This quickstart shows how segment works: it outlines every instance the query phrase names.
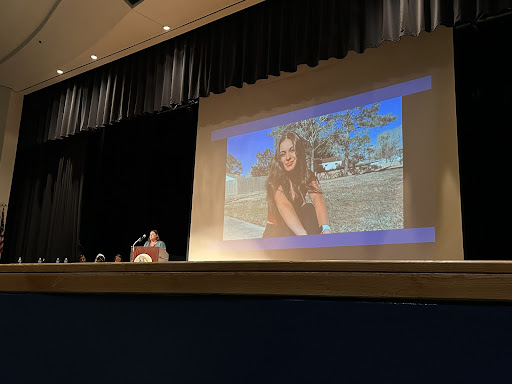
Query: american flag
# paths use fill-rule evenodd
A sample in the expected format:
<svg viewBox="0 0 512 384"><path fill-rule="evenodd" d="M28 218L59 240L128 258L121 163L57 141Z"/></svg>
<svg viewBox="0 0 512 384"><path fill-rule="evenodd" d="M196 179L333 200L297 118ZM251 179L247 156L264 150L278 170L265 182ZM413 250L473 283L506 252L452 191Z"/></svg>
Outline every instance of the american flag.
<svg viewBox="0 0 512 384"><path fill-rule="evenodd" d="M2 213L0 221L0 259L3 252L4 242L5 223L5 208L3 208L2 211Z"/></svg>

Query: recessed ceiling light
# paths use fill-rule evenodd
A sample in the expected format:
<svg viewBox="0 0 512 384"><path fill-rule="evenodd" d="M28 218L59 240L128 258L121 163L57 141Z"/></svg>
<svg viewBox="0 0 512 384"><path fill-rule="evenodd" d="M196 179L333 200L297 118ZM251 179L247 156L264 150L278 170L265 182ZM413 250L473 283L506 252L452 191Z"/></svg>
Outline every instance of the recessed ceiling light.
<svg viewBox="0 0 512 384"><path fill-rule="evenodd" d="M169 26L164 26L163 29L167 31L171 29L170 28Z"/></svg>
<svg viewBox="0 0 512 384"><path fill-rule="evenodd" d="M96 60L98 57L95 55L91 55L91 57L90 55L91 59Z"/></svg>
<svg viewBox="0 0 512 384"><path fill-rule="evenodd" d="M57 70L58 75L59 74L63 74L64 72L63 71L59 69L60 70Z"/></svg>

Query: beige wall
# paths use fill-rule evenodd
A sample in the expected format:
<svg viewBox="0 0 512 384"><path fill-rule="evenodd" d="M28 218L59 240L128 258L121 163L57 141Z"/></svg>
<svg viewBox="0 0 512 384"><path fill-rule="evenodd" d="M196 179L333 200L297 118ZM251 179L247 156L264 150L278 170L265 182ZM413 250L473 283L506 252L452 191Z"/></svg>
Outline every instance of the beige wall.
<svg viewBox="0 0 512 384"><path fill-rule="evenodd" d="M12 180L18 139L18 135L23 103L23 95L15 92L7 88L0 86L0 206L8 204Z"/></svg>

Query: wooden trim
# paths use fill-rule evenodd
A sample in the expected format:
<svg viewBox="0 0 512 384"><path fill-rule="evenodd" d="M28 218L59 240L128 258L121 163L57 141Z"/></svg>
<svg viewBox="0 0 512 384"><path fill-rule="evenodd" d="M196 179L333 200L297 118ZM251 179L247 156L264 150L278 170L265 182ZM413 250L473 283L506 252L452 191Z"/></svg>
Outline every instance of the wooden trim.
<svg viewBox="0 0 512 384"><path fill-rule="evenodd" d="M53 272L67 273L114 272L147 272L154 273L177 272L221 272L225 271L280 272L387 272L395 273L399 272L418 273L427 272L432 273L436 272L443 273L493 273L504 274L512 273L512 261L384 261L378 260L372 261L368 260L362 261L336 261L331 261L197 261L187 261L156 263L135 263L131 262L115 263L111 262L95 263L58 263L26 264L0 264L0 273L30 273Z"/></svg>
<svg viewBox="0 0 512 384"><path fill-rule="evenodd" d="M250 295L329 297L377 299L409 299L430 300L435 299L512 301L512 262L504 261L438 261L432 262L416 261L392 262L380 261L270 262L180 262L158 263L80 263L58 264L16 264L0 265L0 292L77 293L181 294Z"/></svg>

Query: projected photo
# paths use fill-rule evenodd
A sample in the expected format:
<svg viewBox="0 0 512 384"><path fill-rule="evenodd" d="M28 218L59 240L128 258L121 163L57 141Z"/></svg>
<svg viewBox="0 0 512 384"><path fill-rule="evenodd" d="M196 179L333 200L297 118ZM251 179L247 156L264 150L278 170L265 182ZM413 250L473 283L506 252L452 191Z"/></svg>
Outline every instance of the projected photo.
<svg viewBox="0 0 512 384"><path fill-rule="evenodd" d="M392 99L326 114L228 138L227 143L225 200L224 211L224 240L250 239L255 238L387 230L403 228L403 147L401 117L402 104L400 96Z"/></svg>
<svg viewBox="0 0 512 384"><path fill-rule="evenodd" d="M238 125L211 131L211 141L226 140L223 230L222 238L209 244L210 249L237 251L348 246L435 242L435 227L412 227L405 226L404 197L404 151L406 144L403 133L415 127L403 127L404 97L431 89L431 77L427 76L353 96Z"/></svg>

